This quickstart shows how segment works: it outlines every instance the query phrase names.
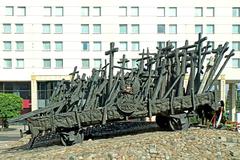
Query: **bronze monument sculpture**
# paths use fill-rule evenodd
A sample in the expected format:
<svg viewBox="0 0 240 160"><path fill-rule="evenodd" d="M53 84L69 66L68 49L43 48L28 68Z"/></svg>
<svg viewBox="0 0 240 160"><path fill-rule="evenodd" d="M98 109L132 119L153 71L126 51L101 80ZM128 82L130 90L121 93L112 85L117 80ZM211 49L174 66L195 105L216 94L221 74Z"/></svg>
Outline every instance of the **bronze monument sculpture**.
<svg viewBox="0 0 240 160"><path fill-rule="evenodd" d="M99 69L93 69L91 77L86 77L85 73L79 76L76 66L71 74L71 81L62 80L52 95L49 105L46 108L37 110L23 115L17 118L9 120L11 123L19 121L27 121L32 137L29 143L29 147L32 147L36 139L49 133L54 134L59 134L63 145L71 145L83 141L86 128L97 126L103 126L113 122L148 117L156 116L156 122L160 128L164 128L172 130L180 130L188 128L190 124L189 117L205 118L211 111L218 109L219 93L211 90L230 58L234 55L233 50L225 56L225 54L229 47L227 41L224 45L220 45L215 49L211 49L209 41L203 46L207 39L199 34L198 40L193 45L189 45L187 40L184 46L175 49L170 42L166 42L166 48L157 47L157 53L149 53L149 50L140 53L141 58L137 60L138 64L138 68L126 68L128 61L124 54L118 66L114 66L114 55L119 49L114 47L114 43L110 43L110 50L104 53L110 57L109 62ZM206 67L204 67L204 61L212 55ZM184 79L187 73L189 76L188 80ZM188 84L184 86L184 81ZM114 76L115 70L117 72Z"/></svg>

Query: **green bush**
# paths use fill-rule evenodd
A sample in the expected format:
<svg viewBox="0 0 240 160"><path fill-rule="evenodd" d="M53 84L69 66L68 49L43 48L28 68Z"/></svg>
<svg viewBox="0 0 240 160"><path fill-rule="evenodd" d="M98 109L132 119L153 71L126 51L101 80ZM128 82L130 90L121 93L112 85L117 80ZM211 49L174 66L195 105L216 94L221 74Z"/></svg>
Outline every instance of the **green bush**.
<svg viewBox="0 0 240 160"><path fill-rule="evenodd" d="M22 108L22 98L13 94L8 94L0 93L0 120L2 121L2 125L3 129L5 126L6 128L8 127L7 120L9 118L13 118L18 116L19 115Z"/></svg>

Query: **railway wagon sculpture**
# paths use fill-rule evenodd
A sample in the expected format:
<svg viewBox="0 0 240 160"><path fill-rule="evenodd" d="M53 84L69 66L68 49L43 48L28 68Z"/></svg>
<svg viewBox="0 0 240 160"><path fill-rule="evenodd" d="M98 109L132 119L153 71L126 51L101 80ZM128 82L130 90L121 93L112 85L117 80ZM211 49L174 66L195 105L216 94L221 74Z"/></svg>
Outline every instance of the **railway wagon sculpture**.
<svg viewBox="0 0 240 160"><path fill-rule="evenodd" d="M22 115L17 118L9 120L10 123L21 121L27 121L32 137L29 143L29 147L32 147L35 141L48 133L60 135L60 138L63 145L71 145L77 143L82 142L84 138L84 132L88 127L103 126L110 123L132 119L156 116L156 123L162 128L174 130L181 130L189 127L189 117L194 116L201 118L205 118L212 111L218 109L220 99L217 91L211 91L211 89L229 60L234 54L234 49L226 55L228 48L228 41L223 45L219 45L216 49L212 49L209 42L206 43L207 37L201 37L200 33L198 39L194 44L190 45L186 39L185 45L179 48L174 48L170 42L166 42L166 47L163 48L157 47L157 53L149 53L148 49L140 53L141 57L138 61L138 68L126 68L128 61L124 54L118 66L114 66L114 55L119 49L114 47L114 43L110 43L110 50L104 53L109 56L109 62L99 69L93 69L91 77L86 77L85 73L79 76L76 66L71 74L72 78L70 82L63 80L59 83L53 94L47 107ZM211 57L205 68L204 65L207 56ZM184 83L187 74L189 77L185 86Z"/></svg>

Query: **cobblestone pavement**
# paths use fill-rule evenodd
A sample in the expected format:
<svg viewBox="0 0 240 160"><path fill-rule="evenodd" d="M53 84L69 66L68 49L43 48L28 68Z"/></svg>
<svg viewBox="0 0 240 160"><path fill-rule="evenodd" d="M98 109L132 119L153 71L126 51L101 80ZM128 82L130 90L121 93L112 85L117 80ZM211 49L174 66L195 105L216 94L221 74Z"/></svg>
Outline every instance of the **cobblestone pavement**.
<svg viewBox="0 0 240 160"><path fill-rule="evenodd" d="M78 159L89 160L93 159L100 160L98 159L117 160L119 159L124 160L133 160L162 159L170 160L181 159L197 160L200 159L218 160L233 159L240 159L240 134L237 132L222 130L217 130L194 128L192 128L186 131L170 132L161 131L124 136L106 139L91 140L85 141L81 144L65 147L57 145L46 147L41 147L30 150L23 149L20 147L28 142L29 137L23 138L16 142L0 143L0 159L48 159L64 159L73 160Z"/></svg>

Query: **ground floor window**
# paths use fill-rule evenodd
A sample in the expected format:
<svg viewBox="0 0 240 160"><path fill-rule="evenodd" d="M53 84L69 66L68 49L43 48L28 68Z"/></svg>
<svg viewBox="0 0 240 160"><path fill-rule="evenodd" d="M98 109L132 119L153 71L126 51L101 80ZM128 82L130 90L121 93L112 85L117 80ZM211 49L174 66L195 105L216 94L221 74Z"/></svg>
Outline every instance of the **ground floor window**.
<svg viewBox="0 0 240 160"><path fill-rule="evenodd" d="M0 82L0 92L3 93L11 93L19 96L23 99L29 99L30 101L31 97L31 82Z"/></svg>
<svg viewBox="0 0 240 160"><path fill-rule="evenodd" d="M22 114L27 113L31 111L31 83L30 81L28 82L0 82L0 93L7 93L14 94L19 96L23 99L22 106Z"/></svg>
<svg viewBox="0 0 240 160"><path fill-rule="evenodd" d="M44 108L48 105L49 101L50 98L54 90L57 85L57 82L59 81L39 81L41 82L37 82L37 94L38 108Z"/></svg>

